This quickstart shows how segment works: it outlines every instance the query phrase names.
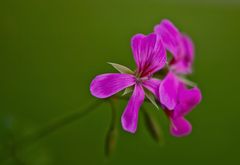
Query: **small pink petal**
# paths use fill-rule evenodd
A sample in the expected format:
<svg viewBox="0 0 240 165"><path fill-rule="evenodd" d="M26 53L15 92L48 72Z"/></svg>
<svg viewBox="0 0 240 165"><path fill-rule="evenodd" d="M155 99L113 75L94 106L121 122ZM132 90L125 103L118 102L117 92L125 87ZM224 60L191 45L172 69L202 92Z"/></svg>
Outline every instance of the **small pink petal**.
<svg viewBox="0 0 240 165"><path fill-rule="evenodd" d="M176 76L171 72L169 72L167 76L163 79L160 85L159 90L160 103L164 105L168 110L173 110L175 107L178 101L178 90L180 82Z"/></svg>
<svg viewBox="0 0 240 165"><path fill-rule="evenodd" d="M131 40L131 44L133 55L134 58L137 66L140 71L141 69L142 56L141 47L141 43L143 39L146 36L142 34L137 34L133 36Z"/></svg>
<svg viewBox="0 0 240 165"><path fill-rule="evenodd" d="M134 90L134 91L123 114L122 115L121 120L123 129L128 132L133 133L135 133L137 129L138 119L138 114L140 107L142 104L144 100L144 91L141 85L137 85L136 83Z"/></svg>
<svg viewBox="0 0 240 165"><path fill-rule="evenodd" d="M163 68L166 63L166 52L160 39L158 39L156 34L150 34L146 36L142 34L138 34L132 37L132 39L131 44L134 57L135 60L138 68L137 71L141 76L148 76Z"/></svg>
<svg viewBox="0 0 240 165"><path fill-rule="evenodd" d="M174 59L174 63L171 66L171 68L175 70L175 72L184 74L188 74L192 72L192 66L194 59L194 45L191 39L186 35L182 35L181 37L180 48L179 57L176 59Z"/></svg>
<svg viewBox="0 0 240 165"><path fill-rule="evenodd" d="M190 134L192 130L192 127L190 123L183 117L178 117L180 118L171 119L170 131L173 136L179 137L186 136Z"/></svg>
<svg viewBox="0 0 240 165"><path fill-rule="evenodd" d="M179 102L174 111L174 117L180 116L184 116L186 115L194 109L201 101L202 97L201 92L199 88L195 87L191 89L187 89L187 87L183 84L181 84L179 88Z"/></svg>
<svg viewBox="0 0 240 165"><path fill-rule="evenodd" d="M171 52L175 58L178 58L179 53L179 49L180 45L179 46L181 34L177 28L176 28L172 22L166 19L162 21L160 21L162 22L154 27L154 32L158 35L159 35L163 42L164 46L167 50Z"/></svg>
<svg viewBox="0 0 240 165"><path fill-rule="evenodd" d="M104 74L96 76L91 83L90 88L91 94L96 97L101 98L105 98L109 97L126 88L135 84L135 78L133 75L118 73L107 73L109 74Z"/></svg>
<svg viewBox="0 0 240 165"><path fill-rule="evenodd" d="M154 78L150 78L152 79L146 80L143 82L143 86L146 88L155 95L156 98L159 99L159 87L161 83L161 80Z"/></svg>

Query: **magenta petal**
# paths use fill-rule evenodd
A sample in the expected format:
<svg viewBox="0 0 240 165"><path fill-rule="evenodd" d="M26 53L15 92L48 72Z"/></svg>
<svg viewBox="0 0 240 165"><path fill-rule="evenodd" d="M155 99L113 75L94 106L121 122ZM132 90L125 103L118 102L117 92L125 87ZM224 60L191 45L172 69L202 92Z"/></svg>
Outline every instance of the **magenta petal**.
<svg viewBox="0 0 240 165"><path fill-rule="evenodd" d="M109 74L104 74L96 76L91 83L90 88L91 94L96 97L101 98L106 98L111 96L122 90L127 87L131 86L135 84L135 78L133 75L117 73L107 73Z"/></svg>
<svg viewBox="0 0 240 165"><path fill-rule="evenodd" d="M184 116L186 115L195 107L201 102L202 97L201 92L199 88L195 87L191 89L187 89L187 87L186 86L182 84L179 88L179 102L174 111L174 117L180 116Z"/></svg>
<svg viewBox="0 0 240 165"><path fill-rule="evenodd" d="M190 123L183 117L178 117L180 118L172 119L171 120L170 131L173 136L179 137L186 136L190 134L192 130L192 127Z"/></svg>
<svg viewBox="0 0 240 165"><path fill-rule="evenodd" d="M142 59L141 44L142 41L145 36L146 35L141 34L137 34L133 36L131 40L131 45L133 54L136 64L138 68L139 70L141 65Z"/></svg>
<svg viewBox="0 0 240 165"><path fill-rule="evenodd" d="M146 36L142 34L138 34L134 36L133 37L131 43L133 54L138 68L137 72L142 76L146 76L150 75L164 67L166 63L166 52L161 41L161 40L158 39L156 34L150 34Z"/></svg>
<svg viewBox="0 0 240 165"><path fill-rule="evenodd" d="M178 90L180 82L179 81L177 77L171 72L169 72L167 76L162 81L160 85L159 90L160 103L164 105L169 110L173 110L175 107L178 101Z"/></svg>
<svg viewBox="0 0 240 165"><path fill-rule="evenodd" d="M162 21L161 22L161 23L155 26L154 31L156 34L160 36L163 42L163 43L167 50L171 52L175 58L178 58L179 53L179 49L180 45L179 46L181 34L178 29L174 26L175 25L168 20L166 19Z"/></svg>
<svg viewBox="0 0 240 165"><path fill-rule="evenodd" d="M156 96L156 98L160 99L159 98L159 88L161 81L161 80L154 78L150 78L152 79L146 80L143 82L143 86L146 88Z"/></svg>
<svg viewBox="0 0 240 165"><path fill-rule="evenodd" d="M141 85L135 85L135 88L133 93L123 114L122 115L121 120L123 129L128 132L133 133L135 133L137 128L138 120L138 114L140 107L144 100L144 91Z"/></svg>
<svg viewBox="0 0 240 165"><path fill-rule="evenodd" d="M192 41L188 36L184 35L182 35L181 38L181 42L180 53L179 53L180 55L178 59L175 59L174 63L171 66L171 68L175 70L178 73L188 74L192 72L192 66L194 59L194 45Z"/></svg>

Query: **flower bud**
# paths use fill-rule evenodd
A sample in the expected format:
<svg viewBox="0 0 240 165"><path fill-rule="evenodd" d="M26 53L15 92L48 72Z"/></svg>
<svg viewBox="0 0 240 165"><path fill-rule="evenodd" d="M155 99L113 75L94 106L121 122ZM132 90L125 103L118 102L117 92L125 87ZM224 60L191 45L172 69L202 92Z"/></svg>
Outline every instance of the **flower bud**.
<svg viewBox="0 0 240 165"><path fill-rule="evenodd" d="M116 128L113 128L109 129L109 130L106 136L105 147L105 154L107 157L111 156L111 155L114 151L116 147L116 143L118 134L118 132Z"/></svg>
<svg viewBox="0 0 240 165"><path fill-rule="evenodd" d="M152 138L158 143L159 143L163 144L163 140L164 140L162 135L162 131L160 126L157 122L155 118L148 113L146 109L143 109L143 114L145 123L148 131Z"/></svg>

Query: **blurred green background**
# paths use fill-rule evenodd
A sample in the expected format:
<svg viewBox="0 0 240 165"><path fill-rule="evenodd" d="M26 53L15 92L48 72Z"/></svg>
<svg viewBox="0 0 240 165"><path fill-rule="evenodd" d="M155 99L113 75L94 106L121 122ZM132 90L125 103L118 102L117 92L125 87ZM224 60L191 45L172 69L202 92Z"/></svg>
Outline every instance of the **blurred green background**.
<svg viewBox="0 0 240 165"><path fill-rule="evenodd" d="M171 165L180 164L189 165L216 164L223 165L240 163L239 153L240 143L240 130L239 126L240 110L239 104L240 80L239 71L240 51L240 2L224 0L220 1L194 1L186 0L182 1L172 0L123 0L119 1L103 0L1 0L0 5L0 97L0 164L45 165L113 164L118 165L136 164L140 165L151 164L164 164ZM118 105L118 119L119 135L117 143L117 149L110 159L106 159L104 155L104 141L111 119L111 109L106 102L94 112L64 127L15 154L12 144L23 136L41 128L60 116L71 113L95 100L89 93L89 85L93 77L97 74L116 71L105 62L115 62L128 66L133 69L135 67L130 47L130 38L137 33L150 33L155 25L165 18L171 19L178 28L187 33L193 38L196 46L196 57L194 73L189 79L197 82L203 93L203 101L188 117L193 126L193 131L190 136L183 138L176 138L169 135L168 130L168 121L161 111L157 111L152 105L145 104L147 108L161 124L164 134L165 145L156 144L149 135L143 122L143 117L140 113L139 129L135 135L128 134L121 130L120 117L127 101L120 101Z"/></svg>

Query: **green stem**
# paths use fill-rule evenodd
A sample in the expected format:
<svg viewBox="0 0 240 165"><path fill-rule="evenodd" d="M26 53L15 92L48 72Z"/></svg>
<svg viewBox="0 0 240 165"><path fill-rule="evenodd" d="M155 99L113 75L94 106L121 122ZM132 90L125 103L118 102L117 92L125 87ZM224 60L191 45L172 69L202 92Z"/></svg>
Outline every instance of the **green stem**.
<svg viewBox="0 0 240 165"><path fill-rule="evenodd" d="M94 111L97 107L105 101L101 100L96 100L95 102L89 105L83 109L79 110L76 111L70 114L64 116L60 118L56 119L51 123L47 125L41 129L36 131L35 132L30 134L23 137L19 140L14 143L16 144L13 144L16 151L16 152L20 149L24 148L38 141L55 132L65 126L72 123ZM116 132L117 123L116 114L116 109L113 102L114 100L112 99L129 100L129 98L125 96L121 97L122 96L113 96L115 97L111 98L110 102L112 110L112 118L110 130L111 130L114 132ZM11 155L8 155L5 160L10 158ZM5 161L0 159L0 163L3 161ZM149 102L148 100L145 101Z"/></svg>
<svg viewBox="0 0 240 165"><path fill-rule="evenodd" d="M109 100L112 112L111 128L111 129L116 128L117 124L117 111L115 105L115 103L113 103L117 101L116 98L111 98L113 99Z"/></svg>
<svg viewBox="0 0 240 165"><path fill-rule="evenodd" d="M14 156L20 149L24 149L28 146L38 141L55 132L65 126L72 123L94 111L98 106L104 102L103 100L96 100L96 101L84 108L85 109L78 110L62 117L54 120L53 122L39 130L38 130L31 134L27 135L23 137L19 140L15 142L12 146L14 149ZM10 159L12 155L12 153L9 153L4 159L0 160L0 164Z"/></svg>
<svg viewBox="0 0 240 165"><path fill-rule="evenodd" d="M31 134L26 136L23 138L17 143L18 147L24 146L27 145L34 143L55 132L65 126L72 123L85 116L94 111L103 101L97 100L96 101L89 105L83 109L73 112L60 118L56 119L50 124L35 132Z"/></svg>
<svg viewBox="0 0 240 165"><path fill-rule="evenodd" d="M109 101L111 108L112 113L111 118L111 124L108 131L106 136L105 147L105 155L108 157L113 153L116 147L117 138L118 134L117 125L117 114L115 105L116 97L113 97L113 98L109 100Z"/></svg>

